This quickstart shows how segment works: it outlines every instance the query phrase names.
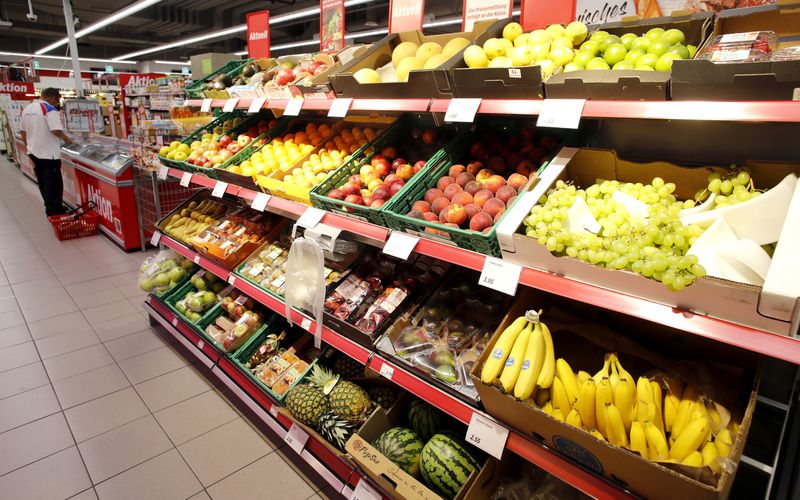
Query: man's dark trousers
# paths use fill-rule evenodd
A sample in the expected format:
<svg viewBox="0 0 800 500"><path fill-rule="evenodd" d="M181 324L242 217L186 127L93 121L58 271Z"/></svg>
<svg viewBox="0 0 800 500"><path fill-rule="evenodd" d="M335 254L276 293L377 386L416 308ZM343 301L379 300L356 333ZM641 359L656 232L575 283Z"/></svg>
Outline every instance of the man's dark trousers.
<svg viewBox="0 0 800 500"><path fill-rule="evenodd" d="M46 212L47 216L61 214L65 212L63 204L63 181L61 173L61 163L60 159L42 159L38 158L33 155L29 155L34 164L39 189L45 205Z"/></svg>

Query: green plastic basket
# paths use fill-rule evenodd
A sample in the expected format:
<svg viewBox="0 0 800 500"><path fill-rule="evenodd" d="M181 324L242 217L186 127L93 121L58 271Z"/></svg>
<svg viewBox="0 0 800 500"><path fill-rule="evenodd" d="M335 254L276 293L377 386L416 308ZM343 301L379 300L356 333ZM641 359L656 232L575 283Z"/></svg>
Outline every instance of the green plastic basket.
<svg viewBox="0 0 800 500"><path fill-rule="evenodd" d="M223 124L226 120L244 115L244 113L240 111L236 111L231 113L225 113L221 114L202 127L197 129L184 139L180 143L190 144L206 133L213 130L217 126ZM158 156L159 160L166 166L171 167L190 172L194 172L195 166L188 163L188 162L169 159L160 155Z"/></svg>
<svg viewBox="0 0 800 500"><path fill-rule="evenodd" d="M185 322L197 329L197 325L203 321L207 315L209 315L217 304L213 305L205 311L203 313L201 317L196 323L190 320L177 309L176 305L185 295L187 291L195 290L194 286L191 282L187 282L177 290L164 300L168 308L172 310L177 315Z"/></svg>
<svg viewBox="0 0 800 500"><path fill-rule="evenodd" d="M232 78L238 76L241 72L243 67L253 60L251 59L244 60L233 60L226 63L221 67L202 79L194 82L184 88L184 91L189 98L195 99L204 97L205 88L207 83L220 74L226 74Z"/></svg>
<svg viewBox="0 0 800 500"><path fill-rule="evenodd" d="M214 323L217 318L226 312L222 307L220 303L215 304L203 318L195 325L201 335L218 348L222 352L226 352L224 347L206 333L206 327ZM264 324L241 346L237 350L242 348L249 340L261 334L266 329L274 315L274 313L264 318ZM234 352L226 354L231 355L237 351L233 351Z"/></svg>
<svg viewBox="0 0 800 500"><path fill-rule="evenodd" d="M419 159L426 159L426 165L391 198L405 198L414 179L426 177L431 169L435 168L442 160L441 148L433 146L427 149L404 141L413 128L437 128L431 115L404 114L382 132L367 146L373 148L373 153L366 155L354 155L351 159L329 175L323 182L311 189L310 194L312 203L315 207L386 227L386 209L388 202L377 209L327 197L327 193L347 182L348 178L357 173L362 166L369 163L374 155L379 154L384 147L393 146L398 150L398 156L407 159L411 165Z"/></svg>
<svg viewBox="0 0 800 500"><path fill-rule="evenodd" d="M261 284L253 280L251 275L250 276L242 270L246 265L250 257L246 258L248 259L243 260L241 264L235 269L234 273L239 277L243 279L249 283L255 286L260 290L272 296L281 301L285 301L284 297L273 292L261 286ZM250 255L256 254L260 252L264 249L266 245L272 243L268 241L261 246Z"/></svg>
<svg viewBox="0 0 800 500"><path fill-rule="evenodd" d="M466 229L456 228L407 216L414 202L423 199L426 191L436 186L439 179L448 174L450 166L467 159L471 145L479 138L484 131L490 130L502 137L509 137L528 119L520 118L516 120L506 117L501 121L494 117L481 117L472 133L460 135L444 148L442 161L425 176L416 176L405 188L409 188L403 197L394 197L384 205L387 224L389 228L406 232L490 256L501 257L501 252L495 231L498 225L519 199L506 209L506 213L486 233ZM539 168L539 171L547 165L551 157L558 151L556 147Z"/></svg>

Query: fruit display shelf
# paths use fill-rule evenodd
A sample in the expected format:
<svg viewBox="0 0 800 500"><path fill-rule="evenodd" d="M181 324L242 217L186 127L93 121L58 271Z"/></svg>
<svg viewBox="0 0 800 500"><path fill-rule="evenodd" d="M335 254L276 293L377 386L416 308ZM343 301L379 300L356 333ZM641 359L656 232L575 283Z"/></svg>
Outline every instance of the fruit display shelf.
<svg viewBox="0 0 800 500"><path fill-rule="evenodd" d="M667 306L642 297L631 295L524 266L519 280L520 284L573 299L602 308L644 319L693 334L705 337L796 364L800 364L800 338L783 336L700 314ZM413 251L468 268L481 271L486 261L484 255L421 237ZM326 212L321 222L357 236L360 241L382 247L389 237L389 229L341 215ZM267 210L295 219L299 218L309 207L273 196L267 202ZM226 192L252 202L258 194L254 191L229 185ZM217 181L195 174L190 182L214 189ZM169 169L169 175L180 178L186 174L178 169Z"/></svg>
<svg viewBox="0 0 800 500"><path fill-rule="evenodd" d="M486 419L493 420L488 415L475 409L408 371L395 362L386 359L327 327L322 328L322 340L338 350L387 378L399 386L468 425L474 413ZM625 498L628 494L614 485L575 464L553 451L510 429L505 448L522 457L594 498ZM189 326L163 305L165 320L169 325L183 325L178 331L185 337L181 340L196 356L209 358L207 350L212 349L217 353L214 363L246 390L248 395L263 404L275 404L259 387L239 372L232 361L207 343ZM162 236L160 242L227 281L242 292L284 317L287 309L283 301L253 285L166 236ZM291 321L309 332L315 332L316 322L294 308L291 312ZM152 309L157 308L160 303L152 297L147 305Z"/></svg>
<svg viewBox="0 0 800 500"><path fill-rule="evenodd" d="M665 120L704 120L738 122L782 122L795 123L800 122L800 101L610 101L586 100L581 117L593 119L642 119ZM451 99L353 99L349 109L353 112L362 111L385 112L427 112L445 113L450 103ZM538 115L545 100L521 99L482 99L477 113L519 115ZM334 100L305 100L302 109L328 111ZM285 109L287 100L264 101L262 108L271 109ZM249 109L253 99L239 99L236 108ZM228 100L216 99L212 101L212 107L223 107ZM186 106L200 106L203 100L187 100Z"/></svg>

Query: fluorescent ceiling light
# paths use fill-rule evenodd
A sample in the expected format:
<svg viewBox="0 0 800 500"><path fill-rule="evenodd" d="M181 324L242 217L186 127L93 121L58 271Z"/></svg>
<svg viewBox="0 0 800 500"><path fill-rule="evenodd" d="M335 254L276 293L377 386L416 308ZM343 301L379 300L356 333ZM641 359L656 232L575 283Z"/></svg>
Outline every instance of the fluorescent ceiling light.
<svg viewBox="0 0 800 500"><path fill-rule="evenodd" d="M140 0L118 11L76 32L74 37L80 38L104 27L120 20L148 7L160 2L162 0ZM36 54L39 55L44 54L52 50L68 43L68 38L65 37L37 51Z"/></svg>
<svg viewBox="0 0 800 500"><path fill-rule="evenodd" d="M246 24L241 24L230 28L197 36L158 46L122 55L114 59L114 61L137 57L147 54L187 45L211 39L218 38L246 31ZM296 19L318 16L320 12L320 7L313 7L285 14L277 15L269 19L270 26ZM371 0L350 0L344 2L345 8L368 3Z"/></svg>
<svg viewBox="0 0 800 500"><path fill-rule="evenodd" d="M191 64L190 62L184 61L174 61L158 60L153 61L157 64L172 65L180 65L187 66Z"/></svg>
<svg viewBox="0 0 800 500"><path fill-rule="evenodd" d="M71 57L63 56L42 55L38 55L27 53L6 52L0 51L0 56L18 57L21 59L27 58L46 59L71 60ZM87 62L116 63L120 64L133 65L137 64L137 61L129 60L111 60L107 59L85 58L81 57L78 61Z"/></svg>

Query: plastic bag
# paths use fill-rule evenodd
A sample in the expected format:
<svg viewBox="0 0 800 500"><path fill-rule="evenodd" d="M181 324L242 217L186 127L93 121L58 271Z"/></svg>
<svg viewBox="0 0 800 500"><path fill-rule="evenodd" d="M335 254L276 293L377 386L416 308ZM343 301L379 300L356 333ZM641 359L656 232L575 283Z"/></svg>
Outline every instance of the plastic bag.
<svg viewBox="0 0 800 500"><path fill-rule="evenodd" d="M171 289L185 277L189 271L194 268L194 264L190 261L179 255L170 249L164 249L146 259L140 268L138 279L138 285L144 292L161 293Z"/></svg>
<svg viewBox="0 0 800 500"><path fill-rule="evenodd" d="M291 310L294 307L311 313L316 322L315 341L315 348L321 348L323 309L326 286L324 274L324 255L322 249L315 241L301 237L294 240L289 252L285 276L285 291L286 317L292 325Z"/></svg>

